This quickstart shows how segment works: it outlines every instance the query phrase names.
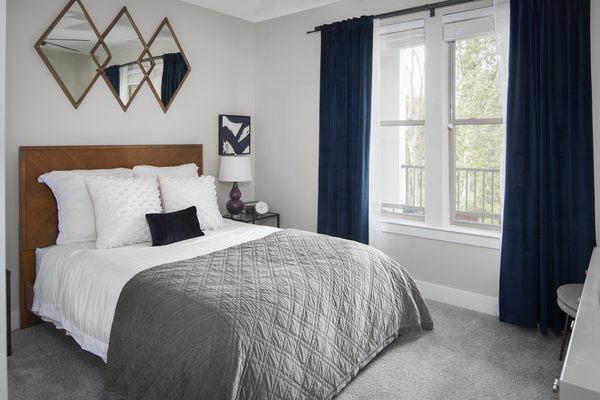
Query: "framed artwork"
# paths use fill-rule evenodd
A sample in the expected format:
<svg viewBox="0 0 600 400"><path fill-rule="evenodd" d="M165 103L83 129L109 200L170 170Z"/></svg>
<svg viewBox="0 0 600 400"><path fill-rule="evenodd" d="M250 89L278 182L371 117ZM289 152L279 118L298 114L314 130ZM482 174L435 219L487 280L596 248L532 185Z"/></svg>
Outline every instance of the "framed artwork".
<svg viewBox="0 0 600 400"><path fill-rule="evenodd" d="M251 120L249 116L225 115L219 115L219 155L223 156L230 155L247 155L251 153Z"/></svg>

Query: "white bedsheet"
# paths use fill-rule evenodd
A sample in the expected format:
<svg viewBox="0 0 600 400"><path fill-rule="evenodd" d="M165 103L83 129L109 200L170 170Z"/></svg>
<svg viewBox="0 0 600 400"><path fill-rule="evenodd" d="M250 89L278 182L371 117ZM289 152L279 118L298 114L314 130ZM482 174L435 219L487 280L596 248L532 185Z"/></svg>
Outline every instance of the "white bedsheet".
<svg viewBox="0 0 600 400"><path fill-rule="evenodd" d="M82 348L99 356L105 361L107 352L111 326L119 296L124 285L136 274L149 268L167 263L196 257L263 237L275 232L277 228L227 221L223 228L207 232L206 236L160 247L153 247L149 244L142 244L110 249L95 249L93 242L53 246L43 251L34 289L35 294L32 310L44 320L54 323L59 329L65 329L67 333L73 337Z"/></svg>
<svg viewBox="0 0 600 400"><path fill-rule="evenodd" d="M42 258L43 258L46 253L53 248L57 247L57 245L52 245L52 246L41 248L37 248L35 251L35 263L36 277L39 273L40 267Z"/></svg>

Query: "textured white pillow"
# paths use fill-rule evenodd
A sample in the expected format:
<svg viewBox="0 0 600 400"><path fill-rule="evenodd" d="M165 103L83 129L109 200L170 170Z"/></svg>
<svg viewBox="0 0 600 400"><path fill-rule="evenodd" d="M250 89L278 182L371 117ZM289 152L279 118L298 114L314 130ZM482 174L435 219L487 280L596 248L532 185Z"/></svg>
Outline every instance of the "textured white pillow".
<svg viewBox="0 0 600 400"><path fill-rule="evenodd" d="M171 212L181 210L193 206L197 207L197 214L202 231L220 228L223 224L223 219L219 211L215 183L215 178L211 176L204 176L192 178L179 178L159 176L160 186L163 208L165 212Z"/></svg>
<svg viewBox="0 0 600 400"><path fill-rule="evenodd" d="M146 213L158 213L162 212L157 177L144 178L90 177L86 181L94 209L97 236L96 243L96 248L110 248L151 241L151 234L145 217Z"/></svg>
<svg viewBox="0 0 600 400"><path fill-rule="evenodd" d="M135 166L133 169L133 176L137 178L140 177L165 176L174 177L198 177L198 166L193 163L185 164L178 166L167 167L143 166Z"/></svg>
<svg viewBox="0 0 600 400"><path fill-rule="evenodd" d="M41 183L45 183L52 191L57 203L58 213L58 235L56 243L60 245L64 244L93 241L96 239L96 231L93 208L85 181L86 177L99 176L111 176L129 178L133 177L133 169L117 168L118 169L91 170L52 171L42 175L37 179Z"/></svg>

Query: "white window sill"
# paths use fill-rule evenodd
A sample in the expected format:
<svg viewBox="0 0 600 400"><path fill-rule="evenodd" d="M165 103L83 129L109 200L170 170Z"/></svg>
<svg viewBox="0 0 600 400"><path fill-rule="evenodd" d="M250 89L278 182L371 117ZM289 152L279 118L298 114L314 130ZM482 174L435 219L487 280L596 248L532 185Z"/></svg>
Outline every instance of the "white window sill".
<svg viewBox="0 0 600 400"><path fill-rule="evenodd" d="M433 227L424 225L424 223L419 221L412 221L400 219L382 217L381 221L382 231L384 232L423 238L447 242L457 243L479 247L495 249L500 249L500 232L456 226L447 226Z"/></svg>

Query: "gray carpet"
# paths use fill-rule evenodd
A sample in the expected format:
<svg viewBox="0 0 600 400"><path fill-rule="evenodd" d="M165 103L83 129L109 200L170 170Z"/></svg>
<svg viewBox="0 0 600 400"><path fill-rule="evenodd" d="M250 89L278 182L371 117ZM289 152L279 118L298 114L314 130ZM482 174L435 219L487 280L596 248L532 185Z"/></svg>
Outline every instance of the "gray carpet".
<svg viewBox="0 0 600 400"><path fill-rule="evenodd" d="M400 338L374 360L342 391L336 400L377 400L406 399L415 400L436 399L453 400L476 399L480 400L495 399L559 399L551 391L552 381L560 374L561 364L557 359L560 343L556 336L543 337L535 331L499 323L494 317L438 303L429 302L436 326L434 331L410 335ZM73 340L46 323L32 328L13 332L13 354L9 359L9 400L29 399L101 399L105 364L100 359L79 349Z"/></svg>

